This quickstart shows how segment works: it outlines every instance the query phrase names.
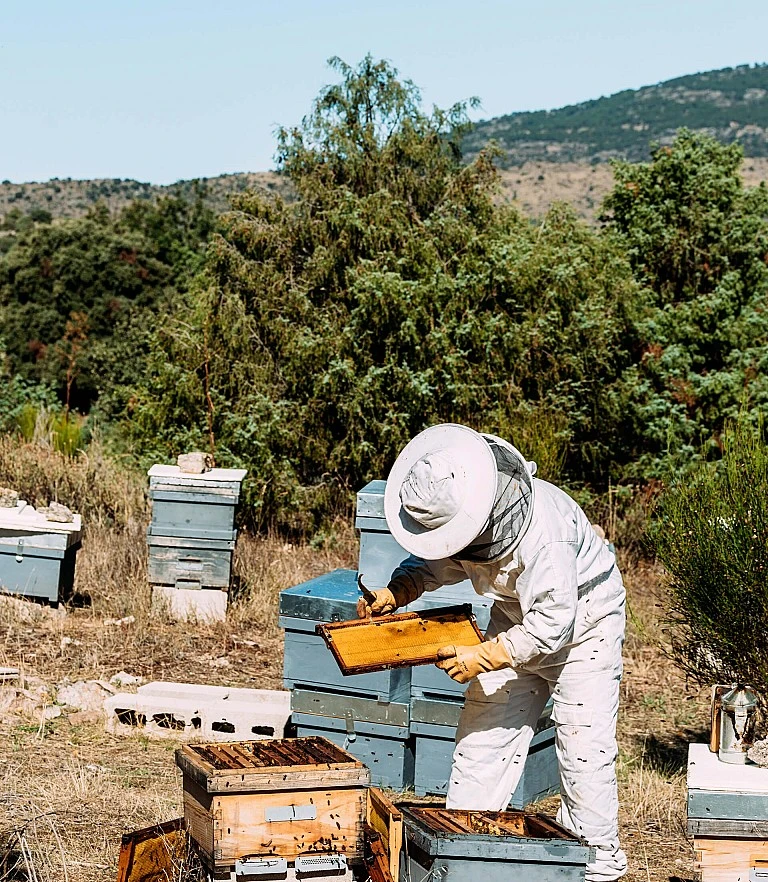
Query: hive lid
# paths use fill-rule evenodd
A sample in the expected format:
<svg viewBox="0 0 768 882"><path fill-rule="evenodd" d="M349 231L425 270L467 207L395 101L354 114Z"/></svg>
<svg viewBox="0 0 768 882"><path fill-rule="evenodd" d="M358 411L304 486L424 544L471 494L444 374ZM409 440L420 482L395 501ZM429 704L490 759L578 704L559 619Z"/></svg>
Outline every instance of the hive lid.
<svg viewBox="0 0 768 882"><path fill-rule="evenodd" d="M357 494L356 514L358 518L376 518L385 519L384 506L384 495L386 484L386 480L373 480L364 486Z"/></svg>
<svg viewBox="0 0 768 882"><path fill-rule="evenodd" d="M66 523L48 520L44 514L37 512L35 508L24 501L20 500L15 508L0 508L0 532L27 533L52 533L67 534L72 538L67 544L73 544L80 539L82 531L82 520L80 514L75 514L72 522Z"/></svg>
<svg viewBox="0 0 768 882"><path fill-rule="evenodd" d="M209 792L246 792L278 790L312 789L317 787L349 786L354 785L367 786L370 782L370 772L359 760L324 737L303 738L186 745L176 751L176 762L183 772Z"/></svg>
<svg viewBox="0 0 768 882"><path fill-rule="evenodd" d="M155 464L149 470L147 475L151 478L160 479L180 486L201 487L209 486L213 487L242 482L247 474L247 469L233 469L215 468L199 474L184 472L176 465L169 465Z"/></svg>
<svg viewBox="0 0 768 882"><path fill-rule="evenodd" d="M689 747L687 774L687 785L689 790L698 790L718 792L764 794L768 797L768 769L749 763L742 765L726 763L719 760L718 754L710 751L708 744L692 744Z"/></svg>
<svg viewBox="0 0 768 882"><path fill-rule="evenodd" d="M316 625L316 631L327 643L344 675L374 672L394 668L433 664L438 660L437 650L448 645L477 645L483 641L470 604L455 606L326 624Z"/></svg>
<svg viewBox="0 0 768 882"><path fill-rule="evenodd" d="M355 570L338 569L282 591L279 600L279 615L318 622L339 621L350 619L356 615L356 607L360 594L357 584L357 574Z"/></svg>

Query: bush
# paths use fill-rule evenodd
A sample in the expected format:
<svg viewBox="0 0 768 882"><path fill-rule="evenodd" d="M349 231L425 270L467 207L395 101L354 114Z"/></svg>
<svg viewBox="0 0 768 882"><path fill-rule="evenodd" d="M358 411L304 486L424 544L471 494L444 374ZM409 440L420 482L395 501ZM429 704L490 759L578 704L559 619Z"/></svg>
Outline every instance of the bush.
<svg viewBox="0 0 768 882"><path fill-rule="evenodd" d="M700 465L690 477L672 484L663 493L650 532L651 546L668 572L668 611L672 655L686 673L700 683L746 681L768 695L768 579L768 451L762 424L755 428L744 415L727 425L722 438L722 459Z"/></svg>

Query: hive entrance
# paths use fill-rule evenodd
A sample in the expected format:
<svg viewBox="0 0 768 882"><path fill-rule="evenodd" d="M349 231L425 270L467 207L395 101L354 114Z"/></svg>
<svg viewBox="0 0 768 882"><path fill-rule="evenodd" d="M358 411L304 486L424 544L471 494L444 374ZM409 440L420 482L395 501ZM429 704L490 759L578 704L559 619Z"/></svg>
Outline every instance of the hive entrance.
<svg viewBox="0 0 768 882"><path fill-rule="evenodd" d="M576 836L544 815L513 811L499 812L471 811L409 806L407 810L433 832L443 834L509 836L528 838L533 838L573 840Z"/></svg>

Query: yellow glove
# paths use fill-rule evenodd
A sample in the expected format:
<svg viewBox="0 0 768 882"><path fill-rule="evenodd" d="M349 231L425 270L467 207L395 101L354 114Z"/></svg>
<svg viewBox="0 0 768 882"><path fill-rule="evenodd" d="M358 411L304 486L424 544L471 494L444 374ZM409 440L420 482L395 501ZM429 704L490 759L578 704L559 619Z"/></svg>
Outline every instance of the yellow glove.
<svg viewBox="0 0 768 882"><path fill-rule="evenodd" d="M359 599L357 605L357 613L359 618L365 618L389 614L415 600L418 596L417 590L410 580L393 580L388 587L372 591L365 589L364 596Z"/></svg>
<svg viewBox="0 0 768 882"><path fill-rule="evenodd" d="M512 661L503 643L496 638L474 646L446 646L438 650L438 658L442 659L437 663L437 667L447 672L450 677L458 682L463 684L476 677L481 673L512 667Z"/></svg>

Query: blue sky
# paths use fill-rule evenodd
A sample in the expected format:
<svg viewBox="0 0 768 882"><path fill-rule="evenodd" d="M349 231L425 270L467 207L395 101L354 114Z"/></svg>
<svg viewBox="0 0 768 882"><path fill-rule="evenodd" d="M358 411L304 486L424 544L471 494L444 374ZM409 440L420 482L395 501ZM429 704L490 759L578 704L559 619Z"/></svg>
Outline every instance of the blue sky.
<svg viewBox="0 0 768 882"><path fill-rule="evenodd" d="M444 105L475 95L483 101L477 119L529 109L553 108L693 72L768 60L768 3L763 0L674 0L643 2L592 0L529 2L489 0L442 0L371 2L344 0L208 0L133 0L0 0L0 178L18 182L59 178L128 177L158 183L227 172L264 170L272 166L275 126L299 122L320 87L334 78L324 62L334 54L353 64L367 53L389 59L421 88L426 102Z"/></svg>

